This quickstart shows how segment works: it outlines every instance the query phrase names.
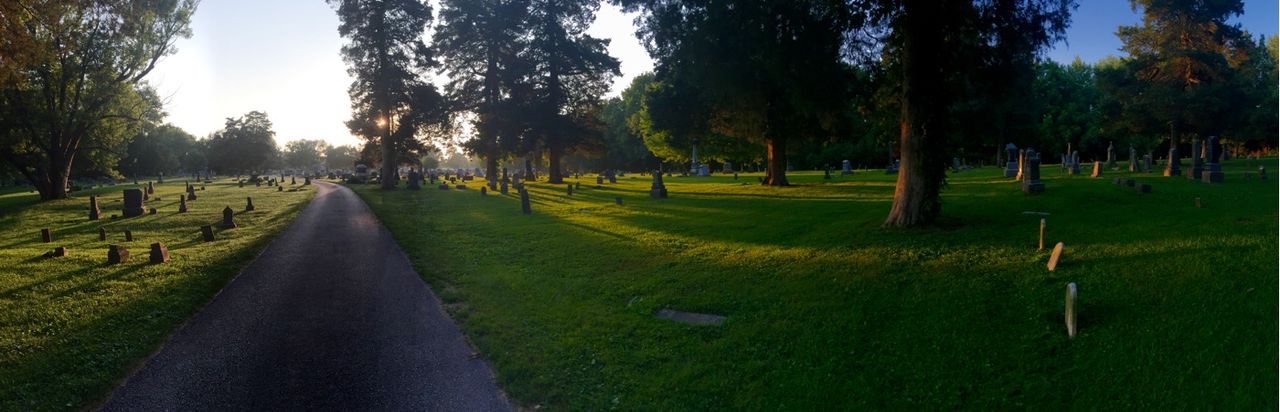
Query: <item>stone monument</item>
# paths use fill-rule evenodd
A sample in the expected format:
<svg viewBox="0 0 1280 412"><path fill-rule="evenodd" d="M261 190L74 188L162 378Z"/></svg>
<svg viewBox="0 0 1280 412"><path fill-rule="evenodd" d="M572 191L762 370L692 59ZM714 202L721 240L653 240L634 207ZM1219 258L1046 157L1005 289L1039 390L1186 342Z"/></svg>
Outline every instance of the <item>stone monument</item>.
<svg viewBox="0 0 1280 412"><path fill-rule="evenodd" d="M843 160L842 162L842 166L841 175L849 175L853 174L851 162L848 160Z"/></svg>
<svg viewBox="0 0 1280 412"><path fill-rule="evenodd" d="M91 195L89 199L90 203L89 220L99 220L101 212L100 211L96 196Z"/></svg>
<svg viewBox="0 0 1280 412"><path fill-rule="evenodd" d="M1186 178L1194 180L1200 180L1203 169L1203 161L1201 155L1201 148L1202 144L1199 139L1192 140L1191 153L1191 164L1186 174Z"/></svg>
<svg viewBox="0 0 1280 412"><path fill-rule="evenodd" d="M132 217L142 216L145 212L143 201L143 191L140 189L128 189L123 191L124 201L124 207L122 213L125 218Z"/></svg>
<svg viewBox="0 0 1280 412"><path fill-rule="evenodd" d="M1167 163L1163 173L1163 175L1168 177L1181 176L1182 172L1180 166L1179 150L1175 147L1169 149L1169 155Z"/></svg>
<svg viewBox="0 0 1280 412"><path fill-rule="evenodd" d="M1006 145L1005 150L1007 153L1007 159L1006 167L1004 171L1004 178L1010 178L1018 176L1020 167L1017 147L1012 142Z"/></svg>
<svg viewBox="0 0 1280 412"><path fill-rule="evenodd" d="M1206 183L1219 183L1223 182L1224 176L1220 163L1221 153L1221 148L1219 145L1219 140L1217 136L1210 136L1205 143L1207 154L1205 159L1204 170L1202 171L1201 180Z"/></svg>
<svg viewBox="0 0 1280 412"><path fill-rule="evenodd" d="M1106 167L1112 170L1116 170L1116 154L1114 146L1114 141L1108 143L1107 154Z"/></svg>
<svg viewBox="0 0 1280 412"><path fill-rule="evenodd" d="M661 172L655 171L651 186L650 197L656 199L663 199L668 197L667 190L663 182Z"/></svg>
<svg viewBox="0 0 1280 412"><path fill-rule="evenodd" d="M1040 180L1040 159L1038 154L1032 149L1027 149L1024 155L1026 159L1023 175L1022 185L1022 189L1025 193L1032 194L1038 194L1044 192L1044 185Z"/></svg>
<svg viewBox="0 0 1280 412"><path fill-rule="evenodd" d="M237 227L233 220L234 211L228 206L226 206L223 211L223 219L221 225L222 228L227 229L235 228Z"/></svg>

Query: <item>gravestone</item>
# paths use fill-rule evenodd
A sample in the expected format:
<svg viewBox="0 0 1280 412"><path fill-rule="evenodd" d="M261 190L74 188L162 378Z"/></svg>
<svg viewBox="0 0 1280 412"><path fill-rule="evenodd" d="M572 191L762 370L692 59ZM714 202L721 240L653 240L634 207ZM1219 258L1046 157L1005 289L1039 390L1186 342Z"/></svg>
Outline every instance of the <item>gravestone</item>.
<svg viewBox="0 0 1280 412"><path fill-rule="evenodd" d="M508 184L507 180L501 180L500 183L500 194L505 195L509 194L508 193Z"/></svg>
<svg viewBox="0 0 1280 412"><path fill-rule="evenodd" d="M1076 304L1078 289L1076 283L1072 282L1067 284L1065 298L1065 314L1064 318L1069 338L1073 338L1076 334L1077 330L1077 321Z"/></svg>
<svg viewBox="0 0 1280 412"><path fill-rule="evenodd" d="M1101 161L1094 161L1092 170L1091 177L1096 178L1101 177L1102 173Z"/></svg>
<svg viewBox="0 0 1280 412"><path fill-rule="evenodd" d="M238 186L239 188L243 188L244 186L244 181L242 180L238 182Z"/></svg>
<svg viewBox="0 0 1280 412"><path fill-rule="evenodd" d="M713 326L722 324L727 319L723 316L710 314L677 311L663 308L659 310L655 313L655 317L673 321L690 325L705 326Z"/></svg>
<svg viewBox="0 0 1280 412"><path fill-rule="evenodd" d="M596 179L596 185L598 186L603 185L603 180L604 180L603 176L599 176L599 174Z"/></svg>
<svg viewBox="0 0 1280 412"><path fill-rule="evenodd" d="M521 206L522 213L526 215L531 215L531 206L528 192L523 188L519 190Z"/></svg>
<svg viewBox="0 0 1280 412"><path fill-rule="evenodd" d="M158 210L155 208L153 207L149 209L149 213L150 215L154 215L158 213Z"/></svg>
<svg viewBox="0 0 1280 412"><path fill-rule="evenodd" d="M89 199L90 205L89 220L98 220L101 214L96 196L91 195Z"/></svg>
<svg viewBox="0 0 1280 412"><path fill-rule="evenodd" d="M449 188L448 184L443 181L436 187L440 190L448 190Z"/></svg>
<svg viewBox="0 0 1280 412"><path fill-rule="evenodd" d="M1170 148L1168 157L1165 168L1162 174L1167 177L1181 176L1182 172L1180 166L1180 161L1179 152L1176 147Z"/></svg>
<svg viewBox="0 0 1280 412"><path fill-rule="evenodd" d="M618 205L623 205L623 201L622 197L615 197L615 204Z"/></svg>
<svg viewBox="0 0 1280 412"><path fill-rule="evenodd" d="M178 213L186 213L188 210L186 200L186 196L184 195L180 195L180 203L178 211Z"/></svg>
<svg viewBox="0 0 1280 412"><path fill-rule="evenodd" d="M1018 168L1016 176L1015 175L1016 180L1023 181L1025 176L1025 171L1027 156L1027 150L1019 150L1018 157Z"/></svg>
<svg viewBox="0 0 1280 412"><path fill-rule="evenodd" d="M150 250L149 263L154 264L159 264L167 262L170 260L169 252L166 246L161 242L157 242L150 245Z"/></svg>
<svg viewBox="0 0 1280 412"><path fill-rule="evenodd" d="M1109 142L1107 150L1107 157L1106 164L1107 168L1112 170L1116 170L1116 154L1114 146L1114 142Z"/></svg>
<svg viewBox="0 0 1280 412"><path fill-rule="evenodd" d="M487 194L487 186L481 186L480 191L479 191L482 196L486 196Z"/></svg>
<svg viewBox="0 0 1280 412"><path fill-rule="evenodd" d="M454 188L458 190L463 190L467 189L467 186L464 184L456 184Z"/></svg>
<svg viewBox="0 0 1280 412"><path fill-rule="evenodd" d="M1044 193L1044 185L1040 179L1040 159L1038 154L1032 149L1026 149L1024 155L1026 159L1025 164L1025 172L1023 173L1022 188L1025 193L1032 194Z"/></svg>
<svg viewBox="0 0 1280 412"><path fill-rule="evenodd" d="M1064 242L1058 242L1055 246L1052 252L1051 256L1047 265L1048 271L1054 271L1059 264L1063 253L1065 248Z"/></svg>
<svg viewBox="0 0 1280 412"><path fill-rule="evenodd" d="M654 175L651 186L650 197L656 199L664 199L668 197L668 194L662 179L661 172L656 172Z"/></svg>
<svg viewBox="0 0 1280 412"><path fill-rule="evenodd" d="M1152 156L1149 154L1143 156L1142 171L1144 173L1150 173L1152 169Z"/></svg>
<svg viewBox="0 0 1280 412"><path fill-rule="evenodd" d="M573 195L573 191L574 189L572 184L568 184L566 190L567 190L567 194L568 196L572 196Z"/></svg>
<svg viewBox="0 0 1280 412"><path fill-rule="evenodd" d="M308 176L304 176L304 186L306 185L310 185L311 183L311 178L308 174Z"/></svg>
<svg viewBox="0 0 1280 412"><path fill-rule="evenodd" d="M105 228L100 227L99 230L99 241L105 241L106 239L106 232Z"/></svg>
<svg viewBox="0 0 1280 412"><path fill-rule="evenodd" d="M148 184L146 190L146 194L149 195L154 194L154 189L153 182L148 182Z"/></svg>
<svg viewBox="0 0 1280 412"><path fill-rule="evenodd" d="M278 192L282 192L283 191L283 187L281 186L277 186L277 190Z"/></svg>
<svg viewBox="0 0 1280 412"><path fill-rule="evenodd" d="M68 254L68 248L61 246L55 247L53 251L44 253L46 254L43 255L47 258L66 257Z"/></svg>
<svg viewBox="0 0 1280 412"><path fill-rule="evenodd" d="M296 185L296 176L290 176L291 182L290 184L292 185Z"/></svg>
<svg viewBox="0 0 1280 412"><path fill-rule="evenodd" d="M614 184L618 183L617 182L617 176L612 172L611 172L606 176L609 181L609 183ZM701 166L703 167L704 176L707 175L705 170L706 166L706 165Z"/></svg>
<svg viewBox="0 0 1280 412"><path fill-rule="evenodd" d="M1186 175L1187 179L1200 180L1203 172L1203 161L1201 155L1202 142L1198 139L1192 140L1191 151L1191 165Z"/></svg>
<svg viewBox="0 0 1280 412"><path fill-rule="evenodd" d="M849 175L853 174L852 166L850 160L842 160L842 166L841 175ZM736 177L736 172L735 175Z"/></svg>
<svg viewBox="0 0 1280 412"><path fill-rule="evenodd" d="M408 179L406 188L410 190L420 190L420 183L422 179L422 175L415 170L411 170L408 175L407 179Z"/></svg>
<svg viewBox="0 0 1280 412"><path fill-rule="evenodd" d="M187 200L192 201L198 200L197 199L197 197L196 192L194 186L188 185L187 188Z"/></svg>
<svg viewBox="0 0 1280 412"><path fill-rule="evenodd" d="M1004 171L1004 178L1010 178L1018 176L1020 167L1017 147L1012 142L1006 145L1005 149L1007 153L1007 159L1006 167Z"/></svg>
<svg viewBox="0 0 1280 412"><path fill-rule="evenodd" d="M125 241L129 242L133 241L133 237L132 233L130 229L125 229L124 232L125 237Z"/></svg>
<svg viewBox="0 0 1280 412"><path fill-rule="evenodd" d="M228 206L226 206L223 211L223 219L221 225L222 228L227 229L235 228L237 227L233 220L234 213L232 209Z"/></svg>
<svg viewBox="0 0 1280 412"><path fill-rule="evenodd" d="M44 229L41 229L41 234L42 242L45 243L51 243L52 239L51 238L51 234L50 229L46 228L42 228Z"/></svg>
<svg viewBox="0 0 1280 412"><path fill-rule="evenodd" d="M143 201L144 192L139 189L128 189L123 191L124 205L122 212L124 218L142 216L145 212Z"/></svg>
<svg viewBox="0 0 1280 412"><path fill-rule="evenodd" d="M900 162L901 161L895 158L887 167L885 173L887 175L894 175L898 174Z"/></svg>
<svg viewBox="0 0 1280 412"><path fill-rule="evenodd" d="M210 242L214 240L214 233L211 225L202 225L201 228L202 239L206 242Z"/></svg>
<svg viewBox="0 0 1280 412"><path fill-rule="evenodd" d="M1137 154L1136 150L1131 144L1129 152L1129 172L1138 172L1139 170Z"/></svg>
<svg viewBox="0 0 1280 412"><path fill-rule="evenodd" d="M1221 148L1219 145L1219 140L1217 136L1210 136L1205 144L1208 155L1205 159L1204 169L1202 172L1201 180L1206 183L1221 183L1224 179L1224 175L1220 164Z"/></svg>
<svg viewBox="0 0 1280 412"><path fill-rule="evenodd" d="M1040 220L1039 233L1038 251L1042 251L1044 247L1045 234L1046 228L1046 220L1047 219L1043 218Z"/></svg>
<svg viewBox="0 0 1280 412"><path fill-rule="evenodd" d="M164 182L164 178L163 173L158 173L157 181L163 184Z"/></svg>
<svg viewBox="0 0 1280 412"><path fill-rule="evenodd" d="M247 212L256 210L252 202L252 198L247 196L246 200L246 204L245 211Z"/></svg>
<svg viewBox="0 0 1280 412"><path fill-rule="evenodd" d="M1077 150L1071 154L1069 161L1070 163L1069 175L1076 176L1080 175L1079 155Z"/></svg>
<svg viewBox="0 0 1280 412"><path fill-rule="evenodd" d="M130 256L127 248L119 245L109 245L108 256L108 264L119 264L127 262Z"/></svg>

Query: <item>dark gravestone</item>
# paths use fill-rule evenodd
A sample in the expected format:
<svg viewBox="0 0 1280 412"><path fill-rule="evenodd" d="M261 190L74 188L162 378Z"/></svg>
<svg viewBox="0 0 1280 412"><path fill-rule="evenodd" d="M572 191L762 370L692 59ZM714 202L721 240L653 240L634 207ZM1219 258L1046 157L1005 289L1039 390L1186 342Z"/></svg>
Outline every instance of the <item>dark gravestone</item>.
<svg viewBox="0 0 1280 412"><path fill-rule="evenodd" d="M623 200L622 197L615 197L615 204L617 205L621 205L623 204Z"/></svg>
<svg viewBox="0 0 1280 412"><path fill-rule="evenodd" d="M1107 160L1106 167L1112 170L1116 170L1116 154L1114 146L1114 142L1109 142L1107 150Z"/></svg>
<svg viewBox="0 0 1280 412"><path fill-rule="evenodd" d="M68 249L62 246L58 246L52 251L45 254L46 257L54 258L57 257L66 257L68 254Z"/></svg>
<svg viewBox="0 0 1280 412"><path fill-rule="evenodd" d="M91 195L89 199L90 203L89 220L98 220L101 214L96 196Z"/></svg>
<svg viewBox="0 0 1280 412"><path fill-rule="evenodd" d="M239 181L238 184L239 189L244 187L244 181Z"/></svg>
<svg viewBox="0 0 1280 412"><path fill-rule="evenodd" d="M44 229L41 229L41 234L42 242L45 243L51 243L52 239L51 238L51 234L50 229L46 228L42 228Z"/></svg>
<svg viewBox="0 0 1280 412"><path fill-rule="evenodd" d="M1179 150L1175 147L1170 149L1167 164L1164 170L1163 175L1168 177L1181 176L1182 172L1180 166Z"/></svg>
<svg viewBox="0 0 1280 412"><path fill-rule="evenodd" d="M1186 176L1188 179L1197 180L1201 179L1203 168L1203 160L1201 154L1202 142L1197 139L1192 141L1191 150L1191 164Z"/></svg>
<svg viewBox="0 0 1280 412"><path fill-rule="evenodd" d="M99 241L105 241L106 239L106 232L105 228L100 227L99 230Z"/></svg>
<svg viewBox="0 0 1280 412"><path fill-rule="evenodd" d="M157 242L150 245L150 251L149 262L152 264L158 264L168 262L170 259L169 252L166 246L161 242Z"/></svg>
<svg viewBox="0 0 1280 412"><path fill-rule="evenodd" d="M617 184L617 179L616 175L611 172L607 177L609 181L609 183L613 184Z"/></svg>
<svg viewBox="0 0 1280 412"><path fill-rule="evenodd" d="M1040 180L1040 159L1038 154L1032 149L1027 149L1024 155L1026 159L1024 164L1024 168L1022 184L1022 188L1025 193L1034 194L1038 194L1044 192L1044 185Z"/></svg>
<svg viewBox="0 0 1280 412"><path fill-rule="evenodd" d="M1220 162L1221 153L1221 148L1219 145L1219 140L1217 136L1210 136L1205 144L1208 155L1205 159L1204 171L1202 171L1201 180L1206 183L1221 183L1224 179L1224 174L1222 170Z"/></svg>
<svg viewBox="0 0 1280 412"><path fill-rule="evenodd" d="M154 215L158 213L158 211L155 207L149 209L149 214Z"/></svg>
<svg viewBox="0 0 1280 412"><path fill-rule="evenodd" d="M459 190L463 190L467 189L467 186L464 184L456 184L455 187L455 189Z"/></svg>
<svg viewBox="0 0 1280 412"><path fill-rule="evenodd" d="M125 247L118 245L109 245L108 258L108 264L118 264L127 262L130 256L128 251Z"/></svg>
<svg viewBox="0 0 1280 412"><path fill-rule="evenodd" d="M282 192L283 191L283 187L281 186L276 186L278 192Z"/></svg>
<svg viewBox="0 0 1280 412"><path fill-rule="evenodd" d="M1019 172L1019 162L1015 159L1018 159L1018 148L1012 143L1006 144L1005 150L1007 153L1007 161L1004 172L1004 178L1012 178L1017 176Z"/></svg>
<svg viewBox="0 0 1280 412"><path fill-rule="evenodd" d="M310 176L305 176L304 179L304 185L309 185L311 184L311 180Z"/></svg>
<svg viewBox="0 0 1280 412"><path fill-rule="evenodd" d="M487 186L481 186L480 193L483 196L487 195Z"/></svg>
<svg viewBox="0 0 1280 412"><path fill-rule="evenodd" d="M290 184L292 185L296 185L296 176L290 176L291 182Z"/></svg>
<svg viewBox="0 0 1280 412"><path fill-rule="evenodd" d="M187 200L192 201L193 201L197 200L197 195L195 190L193 186L188 185L187 190Z"/></svg>
<svg viewBox="0 0 1280 412"><path fill-rule="evenodd" d="M148 184L146 190L146 194L151 195L149 194L154 194L154 186L152 182L148 182Z"/></svg>
<svg viewBox="0 0 1280 412"><path fill-rule="evenodd" d="M1077 176L1081 173L1080 168L1078 151L1074 151L1067 160L1069 164L1069 175Z"/></svg>
<svg viewBox="0 0 1280 412"><path fill-rule="evenodd" d="M573 194L574 188L572 184L568 184L566 190L566 192L568 196L572 196Z"/></svg>
<svg viewBox="0 0 1280 412"><path fill-rule="evenodd" d="M221 225L222 228L226 229L235 228L237 227L233 220L234 211L228 206L223 209L223 219Z"/></svg>
<svg viewBox="0 0 1280 412"><path fill-rule="evenodd" d="M134 217L143 215L145 211L143 203L143 198L144 194L142 190L138 189L128 189L123 191L124 202L124 207L122 213L124 217Z"/></svg>
<svg viewBox="0 0 1280 412"><path fill-rule="evenodd" d="M213 229L211 225L202 225L201 228L202 239L206 242L210 242L214 240L214 234Z"/></svg>
<svg viewBox="0 0 1280 412"><path fill-rule="evenodd" d="M125 241L129 242L133 241L133 237L132 233L130 229L125 229L124 232L125 237Z"/></svg>
<svg viewBox="0 0 1280 412"><path fill-rule="evenodd" d="M246 200L246 204L245 211L247 212L256 210L252 202L252 198L247 196Z"/></svg>
<svg viewBox="0 0 1280 412"><path fill-rule="evenodd" d="M184 195L180 195L180 203L178 212L181 213L186 213L188 210L186 200L186 196Z"/></svg>
<svg viewBox="0 0 1280 412"><path fill-rule="evenodd" d="M668 197L668 194L662 178L661 172L655 172L654 175L651 186L650 197L656 199L664 199Z"/></svg>
<svg viewBox="0 0 1280 412"><path fill-rule="evenodd" d="M500 183L500 194L505 195L509 194L508 193L508 184L507 180L501 180Z"/></svg>
<svg viewBox="0 0 1280 412"><path fill-rule="evenodd" d="M1139 172L1139 166L1136 149L1131 145L1129 152L1129 172Z"/></svg>
<svg viewBox="0 0 1280 412"><path fill-rule="evenodd" d="M603 176L597 176L596 181L596 185L599 186L603 184L603 180L604 180Z"/></svg>
<svg viewBox="0 0 1280 412"><path fill-rule="evenodd" d="M527 190L521 189L519 191L520 196L521 208L523 214L527 215L531 215L531 208L530 199Z"/></svg>
<svg viewBox="0 0 1280 412"><path fill-rule="evenodd" d="M406 188L410 190L420 190L420 182L422 179L421 174L412 169L408 175L408 179Z"/></svg>

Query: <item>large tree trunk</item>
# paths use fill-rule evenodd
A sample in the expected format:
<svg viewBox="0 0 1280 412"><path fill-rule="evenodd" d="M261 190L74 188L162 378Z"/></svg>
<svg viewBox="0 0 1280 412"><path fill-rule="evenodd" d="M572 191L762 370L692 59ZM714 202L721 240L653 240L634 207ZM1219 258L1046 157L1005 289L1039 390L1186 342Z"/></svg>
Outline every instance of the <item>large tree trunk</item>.
<svg viewBox="0 0 1280 412"><path fill-rule="evenodd" d="M549 162L548 179L548 183L563 183L563 179L560 168L561 167L562 149L556 145L548 145L548 164Z"/></svg>
<svg viewBox="0 0 1280 412"><path fill-rule="evenodd" d="M785 144L785 138L779 137L772 137L767 142L767 162L766 175L763 182L764 185L775 186L789 186L786 176L786 170L787 164Z"/></svg>
<svg viewBox="0 0 1280 412"><path fill-rule="evenodd" d="M903 18L904 41L902 55L902 113L900 123L900 166L892 208L883 225L887 227L905 227L925 225L934 222L941 210L940 189L945 173L945 138L947 134L946 109L949 101L945 87L945 66L940 56L945 33L944 21L946 10L954 8L954 0L935 1L931 0L905 0Z"/></svg>
<svg viewBox="0 0 1280 412"><path fill-rule="evenodd" d="M497 150L491 150L486 156L486 179L491 190L497 190L497 182L500 177L500 173L498 169Z"/></svg>
<svg viewBox="0 0 1280 412"><path fill-rule="evenodd" d="M382 139L382 145L381 149L382 153L381 183L380 188L384 190L388 190L395 189L398 183L398 178L396 175L398 157L396 154L394 144L391 140L390 122L388 119L388 124L385 129L386 131Z"/></svg>

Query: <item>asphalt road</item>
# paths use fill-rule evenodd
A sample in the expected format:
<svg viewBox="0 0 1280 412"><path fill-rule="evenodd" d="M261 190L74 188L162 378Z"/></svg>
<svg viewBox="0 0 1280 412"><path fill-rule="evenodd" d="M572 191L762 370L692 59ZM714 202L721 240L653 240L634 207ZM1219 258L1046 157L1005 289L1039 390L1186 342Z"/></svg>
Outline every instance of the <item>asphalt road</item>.
<svg viewBox="0 0 1280 412"><path fill-rule="evenodd" d="M404 254L366 205L346 187L318 182L315 198L277 239L205 307L174 334L162 349L113 392L102 409L110 411L293 410L381 411L388 410L479 411L512 409L497 387L485 362L473 356L455 324L443 313L438 300L411 267Z"/></svg>

